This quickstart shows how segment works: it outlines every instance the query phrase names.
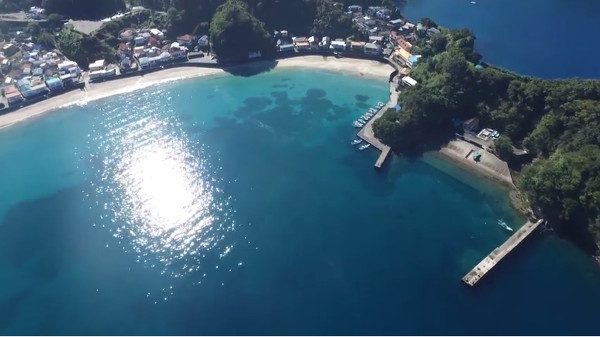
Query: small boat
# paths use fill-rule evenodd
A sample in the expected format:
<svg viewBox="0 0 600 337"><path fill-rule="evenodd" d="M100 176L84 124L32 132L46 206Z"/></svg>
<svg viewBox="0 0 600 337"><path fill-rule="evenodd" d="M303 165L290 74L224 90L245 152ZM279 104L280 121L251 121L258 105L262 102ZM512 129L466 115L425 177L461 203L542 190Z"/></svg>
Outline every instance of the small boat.
<svg viewBox="0 0 600 337"><path fill-rule="evenodd" d="M379 101L376 105L376 107L380 109L381 108L386 105L384 104L386 103L380 102Z"/></svg>
<svg viewBox="0 0 600 337"><path fill-rule="evenodd" d="M362 139L355 139L353 140L352 140L351 144L354 145L356 145L362 142Z"/></svg>
<svg viewBox="0 0 600 337"><path fill-rule="evenodd" d="M512 232L514 230L506 224L501 218L499 221L498 219L498 225L499 225L503 228L507 230Z"/></svg>
<svg viewBox="0 0 600 337"><path fill-rule="evenodd" d="M378 110L374 108L370 108L368 111L370 112L368 113L373 113L373 114L377 113Z"/></svg>
<svg viewBox="0 0 600 337"><path fill-rule="evenodd" d="M469 2L472 4L476 4L476 2L474 1Z"/></svg>
<svg viewBox="0 0 600 337"><path fill-rule="evenodd" d="M371 144L366 143L368 144L364 144L360 146L359 147L358 149L362 151L363 150L371 146L369 145Z"/></svg>
<svg viewBox="0 0 600 337"><path fill-rule="evenodd" d="M352 125L357 128L360 128L364 126L364 123L358 122L359 121L354 121Z"/></svg>

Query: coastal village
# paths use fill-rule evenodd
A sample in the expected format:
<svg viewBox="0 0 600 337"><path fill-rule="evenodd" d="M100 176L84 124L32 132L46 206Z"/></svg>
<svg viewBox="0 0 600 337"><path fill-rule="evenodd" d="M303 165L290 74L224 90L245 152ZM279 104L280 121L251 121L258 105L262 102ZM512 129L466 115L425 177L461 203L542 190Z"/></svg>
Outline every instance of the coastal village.
<svg viewBox="0 0 600 337"><path fill-rule="evenodd" d="M8 112L60 93L77 88L87 90L90 83L115 79L125 76L133 76L168 67L186 65L190 66L221 67L230 65L211 54L209 38L206 34L198 34L198 27L193 31L170 40L165 27L125 27L115 37L119 42L116 50L117 60L93 59L86 65L80 65L64 56L58 48L48 49L34 42L31 34L27 33L22 24L44 20L46 14L43 8L31 7L24 20L9 31L10 40L0 43L0 63L4 82L0 114ZM426 29L420 24L415 25L404 19L390 19L391 10L376 6L364 8L354 4L346 9L362 39L324 36L297 36L284 29L272 33L273 47L276 51L276 58L284 58L296 55L312 55L317 54L387 60L400 69L399 74L394 80L397 87L417 85L416 81L410 77L411 68L417 64L420 56L411 54L412 41L419 37L424 37L439 33L436 29ZM119 20L146 9L136 6L126 13L118 13L99 22L98 29L109 22ZM261 51L249 52L248 59L262 59ZM73 25L77 30L77 22L66 21L63 25Z"/></svg>
<svg viewBox="0 0 600 337"><path fill-rule="evenodd" d="M398 1L245 0L121 0L114 7L105 1L84 0L90 15L51 7L54 0L6 1L16 13L0 13L0 128L6 127L3 141L4 187L6 292L3 297L14 313L2 329L8 333L246 333L267 332L292 333L479 333L594 332L597 271L585 258L591 255L600 263L600 138L600 80L545 79L516 73L520 67L480 53L491 39L500 46L515 41L515 35L488 39L486 28L503 26L508 14L498 11L481 26L464 19L491 12L482 4L456 14L436 2L436 8L401 6ZM527 321L490 328L495 322L511 320L511 307L538 314ZM399 11L425 13L450 28L465 23L469 28L447 29L427 18L410 22ZM248 10L218 15L230 2ZM520 301L504 303L508 293L527 293ZM77 7L83 0L62 0L62 5ZM440 291L427 297L424 284ZM528 15L512 23L533 23ZM31 117L34 122L7 127ZM543 21L556 16L539 14Z"/></svg>
<svg viewBox="0 0 600 337"><path fill-rule="evenodd" d="M80 87L83 72L76 63L66 58L58 50L45 50L41 45L33 43L30 35L21 30L9 32L10 41L5 41L0 48L0 60L3 83L2 98L0 104L1 108L20 106L27 102L36 102L41 98L62 93L68 90ZM45 13L43 9L33 6L27 16L36 20L43 19Z"/></svg>
<svg viewBox="0 0 600 337"><path fill-rule="evenodd" d="M44 48L41 44L34 43L31 35L19 27L8 33L10 40L0 43L0 61L3 83L0 115L73 89L89 90L92 83L139 75L169 67L188 66L220 68L237 64L211 54L210 42L207 34L197 34L198 26L194 31L171 40L165 27L128 27L121 29L115 38L119 40L115 60L98 59L92 60L86 65L80 65L64 56L61 50ZM272 32L272 41L276 59L307 55L327 55L375 60L392 65L395 70L390 76L390 104L379 103L353 125L361 128L352 144L366 143L358 148L362 150L372 145L382 152L374 166L380 169L391 151L390 147L384 144L373 134L372 123L388 109L402 110L396 102L402 87L419 85L410 75L412 70L419 62L421 55L412 55L413 43L419 39L428 39L441 33L438 29L412 23L404 19L391 19L391 11L383 7L369 7L364 9L358 5L347 6L346 15L350 16L360 38L310 35L302 36L284 29ZM486 172L510 186L514 184L507 164L493 155L493 140L498 138L500 134L496 130L480 127L477 118L464 121L455 121L455 125L462 128L462 132L441 151L451 157L477 166L480 171ZM503 257L541 224L540 220L528 223L520 229L501 247L495 250L462 279L466 284L473 285ZM45 9L31 6L24 22L45 20ZM118 14L100 21L100 27L112 21L133 15L132 11ZM263 59L260 51L252 51L244 62ZM76 22L67 21L64 25L73 25L75 30ZM481 150L492 153L483 157ZM146 9L133 7L134 12Z"/></svg>

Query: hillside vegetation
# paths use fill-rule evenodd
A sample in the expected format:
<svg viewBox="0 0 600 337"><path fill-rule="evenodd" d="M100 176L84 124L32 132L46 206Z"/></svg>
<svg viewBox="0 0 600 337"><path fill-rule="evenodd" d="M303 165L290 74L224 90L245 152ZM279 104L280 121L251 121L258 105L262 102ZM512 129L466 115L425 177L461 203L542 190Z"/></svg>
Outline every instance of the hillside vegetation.
<svg viewBox="0 0 600 337"><path fill-rule="evenodd" d="M429 134L445 135L449 138L454 132L452 118L479 117L481 126L494 128L504 135L496 142L496 153L513 164L512 146L524 147L534 155L535 159L523 168L513 165L513 169L521 170L516 183L527 196L531 204L540 208L546 218L561 232L578 241L588 252L597 254L600 233L600 81L572 79L566 80L546 80L524 76L486 65L475 67L481 57L473 51L475 36L468 30L452 30L441 28L443 33L430 39L423 38L417 42L413 52L424 56L410 75L420 82L417 86L404 89L398 101L403 108L400 113L391 110L373 124L376 135L399 151L413 149L422 143ZM423 20L428 25L434 25L430 20Z"/></svg>
<svg viewBox="0 0 600 337"><path fill-rule="evenodd" d="M54 13L75 19L100 19L114 14L118 11L123 11L132 6L143 6L149 9L166 12L174 10L181 19L177 25L173 27L173 34L189 33L198 25L203 23L208 26L219 6L225 3L225 0L83 0L25 0L21 2L10 2L10 10L25 9L33 5L41 5L46 8L48 13ZM314 30L329 30L329 21L334 28L339 24L336 12L332 12L351 4L358 4L366 6L375 5L383 5L393 8L393 0L358 0L354 1L312 0L244 0L250 13L265 24L267 31L286 29L299 34L307 34ZM347 24L341 26L348 28Z"/></svg>

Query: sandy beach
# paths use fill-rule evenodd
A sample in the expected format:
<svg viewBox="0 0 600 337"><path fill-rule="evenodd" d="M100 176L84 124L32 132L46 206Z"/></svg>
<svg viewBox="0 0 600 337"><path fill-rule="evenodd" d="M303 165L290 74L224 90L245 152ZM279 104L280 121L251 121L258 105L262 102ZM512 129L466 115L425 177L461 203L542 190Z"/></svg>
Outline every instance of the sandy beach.
<svg viewBox="0 0 600 337"><path fill-rule="evenodd" d="M195 67L191 66L167 69L158 71L141 76L131 77L99 83L92 83L84 90L74 90L45 100L40 102L0 116L0 128L6 127L25 120L54 110L72 105L85 104L92 101L118 94L127 93L161 83L190 78L202 77L212 75L225 74L225 70L219 69ZM317 56L302 56L277 61L276 68L305 68L318 69L326 71L341 72L357 76L387 80L393 70L391 66L374 61L354 59ZM256 65L249 64L238 67L251 67Z"/></svg>

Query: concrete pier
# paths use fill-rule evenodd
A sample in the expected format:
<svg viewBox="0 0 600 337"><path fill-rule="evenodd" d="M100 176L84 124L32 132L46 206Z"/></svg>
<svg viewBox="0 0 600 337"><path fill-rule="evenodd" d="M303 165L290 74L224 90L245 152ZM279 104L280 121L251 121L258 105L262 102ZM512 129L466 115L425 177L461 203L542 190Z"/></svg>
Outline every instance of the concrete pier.
<svg viewBox="0 0 600 337"><path fill-rule="evenodd" d="M495 249L469 272L461 279L468 285L473 286L484 276L503 258L517 246L537 228L543 221L543 218L534 222L528 221L500 246Z"/></svg>
<svg viewBox="0 0 600 337"><path fill-rule="evenodd" d="M390 83L390 101L380 109L372 119L368 121L358 133L357 136L374 147L381 151L380 155L377 160L374 166L377 170L382 167L385 161L391 150L391 148L383 143L375 137L374 132L372 126L375 120L376 120L382 116L388 108L393 107L397 104L398 94L393 86L393 83Z"/></svg>
<svg viewBox="0 0 600 337"><path fill-rule="evenodd" d="M468 167L478 171L483 174L504 184L510 188L515 188L511 173L507 163L498 158L493 154L482 149L470 143L460 139L454 139L441 148L439 152L460 165ZM482 155L479 161L475 161L473 157L478 151L483 154Z"/></svg>

